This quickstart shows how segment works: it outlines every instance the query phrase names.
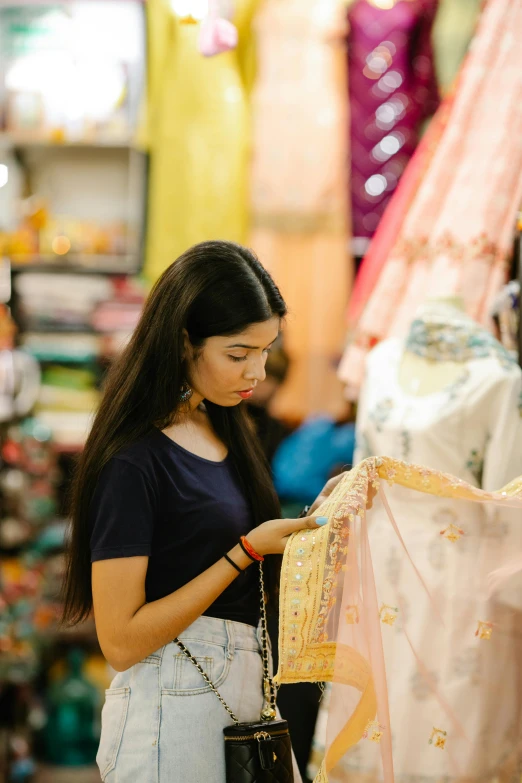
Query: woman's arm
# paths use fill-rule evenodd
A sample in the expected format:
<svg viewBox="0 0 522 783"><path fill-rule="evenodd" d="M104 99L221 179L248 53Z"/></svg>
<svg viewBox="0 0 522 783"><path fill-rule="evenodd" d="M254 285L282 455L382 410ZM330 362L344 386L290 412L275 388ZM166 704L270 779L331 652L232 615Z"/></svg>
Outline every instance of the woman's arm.
<svg viewBox="0 0 522 783"><path fill-rule="evenodd" d="M92 564L92 586L95 621L100 646L109 664L118 671L124 671L174 639L200 616L238 576L238 572L223 558L175 592L150 603L145 602L145 580L148 563L148 556L131 557L97 561ZM248 535L248 539L256 551L263 555L283 552L289 535L303 528L314 528L318 526L314 518L308 517L301 519L272 520L261 525ZM252 566L252 562L238 545L227 554L242 569Z"/></svg>
<svg viewBox="0 0 522 783"><path fill-rule="evenodd" d="M92 584L95 621L100 646L109 664L118 671L124 671L174 639L203 613L235 579L239 573L223 558L191 581L173 593L150 603L145 603L145 579L149 557L143 556L97 561L92 564ZM252 562L237 545L230 554L240 568L247 568Z"/></svg>

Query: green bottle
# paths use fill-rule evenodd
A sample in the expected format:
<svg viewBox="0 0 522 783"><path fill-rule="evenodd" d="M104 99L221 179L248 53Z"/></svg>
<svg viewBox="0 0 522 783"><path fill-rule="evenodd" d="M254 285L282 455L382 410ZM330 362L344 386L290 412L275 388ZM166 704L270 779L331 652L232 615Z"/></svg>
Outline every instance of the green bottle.
<svg viewBox="0 0 522 783"><path fill-rule="evenodd" d="M51 686L48 696L48 721L45 733L46 754L48 761L56 765L77 766L92 764L95 760L99 742L100 710L100 695L95 686L85 678L82 672L84 657L84 653L79 649L73 648L68 655L69 672Z"/></svg>

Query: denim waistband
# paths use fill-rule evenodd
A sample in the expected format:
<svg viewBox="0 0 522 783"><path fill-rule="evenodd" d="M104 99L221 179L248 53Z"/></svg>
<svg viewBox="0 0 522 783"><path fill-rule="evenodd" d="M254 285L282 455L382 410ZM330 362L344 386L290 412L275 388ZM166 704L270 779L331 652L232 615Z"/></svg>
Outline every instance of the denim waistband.
<svg viewBox="0 0 522 783"><path fill-rule="evenodd" d="M192 639L221 645L226 648L229 655L233 655L235 650L246 650L260 652L261 648L261 633L259 628L238 622L209 617L203 615L179 635L180 640L188 644ZM177 644L173 641L147 658L150 663L155 659L162 659L170 646L174 646L178 650Z"/></svg>

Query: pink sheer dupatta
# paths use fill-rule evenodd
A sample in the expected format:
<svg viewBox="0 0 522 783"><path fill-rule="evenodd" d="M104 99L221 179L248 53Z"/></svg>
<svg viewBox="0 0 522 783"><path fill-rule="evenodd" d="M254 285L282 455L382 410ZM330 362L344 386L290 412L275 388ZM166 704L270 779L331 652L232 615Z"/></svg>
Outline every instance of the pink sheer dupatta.
<svg viewBox="0 0 522 783"><path fill-rule="evenodd" d="M522 478L496 493L485 493L449 475L390 459L370 458L346 475L318 512L330 518L326 528L294 534L286 548L281 579L280 664L278 682L331 682L324 761L314 783L352 780L389 782L417 778L470 781L495 777L511 781L521 758L522 698L522 592ZM421 514L412 528L392 516L396 500L415 502L420 511L432 496L458 502L465 520L463 529L446 518L435 524ZM434 571L417 548L419 535L430 541L430 558L444 556L448 567ZM405 698L410 694L400 682L403 665L415 671L409 687L418 691L419 700ZM374 488L379 491L370 510L365 510Z"/></svg>

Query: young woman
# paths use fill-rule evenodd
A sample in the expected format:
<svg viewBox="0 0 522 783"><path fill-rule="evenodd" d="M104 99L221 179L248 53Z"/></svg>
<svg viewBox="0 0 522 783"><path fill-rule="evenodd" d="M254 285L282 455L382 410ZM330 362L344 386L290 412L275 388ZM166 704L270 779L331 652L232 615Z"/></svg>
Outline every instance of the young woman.
<svg viewBox="0 0 522 783"><path fill-rule="evenodd" d="M233 722L216 696L173 640L179 636L241 721L258 721L263 704L260 638L257 628L260 615L259 571L240 543L261 556L282 554L290 533L326 522L326 518L278 519L280 510L265 462L242 404L264 378L266 358L287 311L279 290L257 259L246 248L226 242L207 242L191 248L166 270L154 288L128 347L110 372L102 401L78 468L73 499L73 525L65 587L65 622L77 623L93 609L99 641L106 659L118 673L106 695L102 716L102 734L97 760L103 781L115 783L225 783L223 728ZM266 570L277 570L267 557Z"/></svg>

